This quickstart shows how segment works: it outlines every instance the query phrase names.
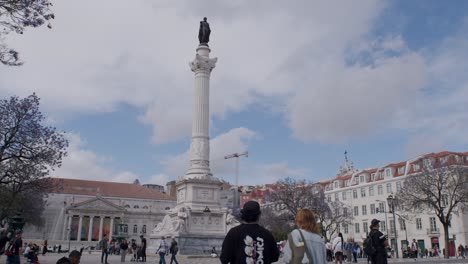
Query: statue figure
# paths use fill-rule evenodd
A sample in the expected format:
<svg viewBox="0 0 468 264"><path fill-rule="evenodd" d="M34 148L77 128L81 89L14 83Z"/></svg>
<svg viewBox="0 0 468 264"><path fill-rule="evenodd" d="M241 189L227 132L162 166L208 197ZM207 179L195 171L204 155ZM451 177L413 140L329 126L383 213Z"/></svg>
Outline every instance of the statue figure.
<svg viewBox="0 0 468 264"><path fill-rule="evenodd" d="M181 207L177 215L177 219L174 222L174 226L173 231L185 232L186 230L186 218L188 217L185 207Z"/></svg>
<svg viewBox="0 0 468 264"><path fill-rule="evenodd" d="M163 218L162 222L158 223L156 227L154 228L152 232L154 233L158 233L162 231L172 231L170 227L170 223L171 219L169 215L167 215Z"/></svg>
<svg viewBox="0 0 468 264"><path fill-rule="evenodd" d="M211 31L210 28L209 24L206 17L204 17L202 22L201 20L200 23L199 34L198 36L200 44L208 44Z"/></svg>
<svg viewBox="0 0 468 264"><path fill-rule="evenodd" d="M240 223L232 214L232 210L230 209L229 208L226 217L226 227L228 232L231 228L232 228L239 225Z"/></svg>

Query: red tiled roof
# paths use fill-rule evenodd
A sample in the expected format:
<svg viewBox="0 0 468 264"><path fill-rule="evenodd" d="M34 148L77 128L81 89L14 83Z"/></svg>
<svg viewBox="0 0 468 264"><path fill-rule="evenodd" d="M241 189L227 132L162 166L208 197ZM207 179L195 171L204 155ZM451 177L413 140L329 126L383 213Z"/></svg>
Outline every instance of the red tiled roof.
<svg viewBox="0 0 468 264"><path fill-rule="evenodd" d="M403 162L393 163L389 164L386 166L384 167L400 167L406 165L407 162L405 161L401 161Z"/></svg>
<svg viewBox="0 0 468 264"><path fill-rule="evenodd" d="M361 171L361 173L373 173L377 172L377 169L369 169Z"/></svg>
<svg viewBox="0 0 468 264"><path fill-rule="evenodd" d="M161 192L135 184L111 182L95 181L74 179L56 178L50 178L55 186L54 193L59 193L81 195L89 195L94 196L99 194L104 197L114 197L135 198L144 199L167 200L175 200L175 198Z"/></svg>

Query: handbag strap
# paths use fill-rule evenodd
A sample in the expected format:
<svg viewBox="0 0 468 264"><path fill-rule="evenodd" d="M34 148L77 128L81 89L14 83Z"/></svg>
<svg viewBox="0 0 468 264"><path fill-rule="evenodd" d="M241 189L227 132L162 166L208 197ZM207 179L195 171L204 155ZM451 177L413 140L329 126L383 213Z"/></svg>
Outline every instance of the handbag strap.
<svg viewBox="0 0 468 264"><path fill-rule="evenodd" d="M309 253L309 249L306 243L306 241L301 230L298 227L298 230L303 241L306 254L307 254L307 257L309 261L309 264L312 264L313 262L313 260L310 251Z"/></svg>

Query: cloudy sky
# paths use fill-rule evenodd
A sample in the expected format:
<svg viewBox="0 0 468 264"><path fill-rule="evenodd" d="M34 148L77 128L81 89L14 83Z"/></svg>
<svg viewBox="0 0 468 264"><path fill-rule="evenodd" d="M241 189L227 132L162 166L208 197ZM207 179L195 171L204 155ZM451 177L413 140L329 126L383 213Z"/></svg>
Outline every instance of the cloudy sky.
<svg viewBox="0 0 468 264"><path fill-rule="evenodd" d="M41 99L41 108L47 115L49 124L67 132L70 141L69 154L61 168L53 176L129 182L136 178L146 183L164 183L184 174L188 164L187 153L190 142L193 77L187 63L195 57L199 21L207 15L212 31L210 45L213 57L219 57L211 78L211 162L214 175L233 182L235 170L234 160L224 160L223 155L249 150L249 157L240 160L240 184L268 183L287 176L307 179L313 181L333 177L343 162L345 149L358 169L374 167L414 157L420 154L444 150L468 151L468 1L447 1L365 1L189 1L110 0L82 1L54 1L55 20L52 28L28 29L24 35L8 35L7 42L19 51L25 63L22 67L0 67L0 97L23 96L36 92Z"/></svg>

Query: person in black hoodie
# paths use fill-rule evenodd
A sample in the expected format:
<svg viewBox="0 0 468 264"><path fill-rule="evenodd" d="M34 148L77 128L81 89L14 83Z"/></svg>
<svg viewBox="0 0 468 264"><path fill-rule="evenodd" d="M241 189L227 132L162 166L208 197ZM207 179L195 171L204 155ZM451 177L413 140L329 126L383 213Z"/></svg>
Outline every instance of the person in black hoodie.
<svg viewBox="0 0 468 264"><path fill-rule="evenodd" d="M245 203L241 213L242 224L231 229L230 230L223 241L220 259L223 264L231 263L232 264L259 263L269 264L277 261L279 257L279 251L276 243L270 231L259 225L258 222L261 212L259 203L255 201L249 201Z"/></svg>

